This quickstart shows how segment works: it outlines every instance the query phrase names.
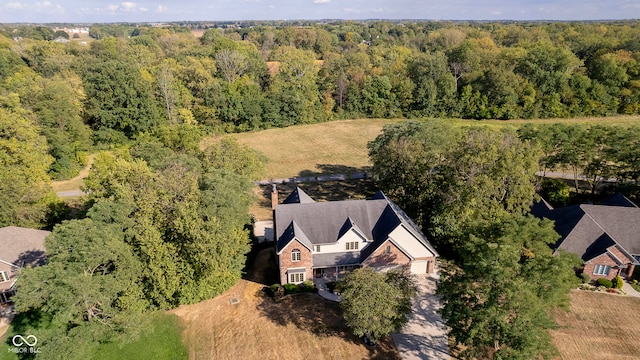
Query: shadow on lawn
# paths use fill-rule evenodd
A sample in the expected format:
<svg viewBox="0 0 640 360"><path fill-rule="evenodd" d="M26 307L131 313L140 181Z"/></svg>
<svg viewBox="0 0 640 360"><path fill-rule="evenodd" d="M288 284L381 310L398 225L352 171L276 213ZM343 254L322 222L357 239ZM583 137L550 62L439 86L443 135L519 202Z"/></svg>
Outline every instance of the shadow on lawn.
<svg viewBox="0 0 640 360"><path fill-rule="evenodd" d="M304 183L295 183L291 182L277 185L278 193L278 200L281 204L291 192L297 187L299 187L312 198L317 201L335 201L353 199L369 199L374 195L377 190L372 179L353 179L337 181L310 182ZM261 186L261 196L270 202L272 187L270 184Z"/></svg>
<svg viewBox="0 0 640 360"><path fill-rule="evenodd" d="M318 337L339 337L347 341L365 347L362 339L354 335L345 324L339 304L325 299L316 294L308 293L289 295L276 301L265 295L256 308L265 316L280 326L294 325L300 329L311 333ZM392 338L388 336L378 341L377 347L367 347L370 359L400 359L395 347Z"/></svg>
<svg viewBox="0 0 640 360"><path fill-rule="evenodd" d="M318 171L308 170L304 170L300 172L298 176L303 177L313 177L323 175L335 175L340 174L349 176L358 173L371 172L371 166L359 167L354 167L345 165L335 164L319 164L315 167L319 170Z"/></svg>

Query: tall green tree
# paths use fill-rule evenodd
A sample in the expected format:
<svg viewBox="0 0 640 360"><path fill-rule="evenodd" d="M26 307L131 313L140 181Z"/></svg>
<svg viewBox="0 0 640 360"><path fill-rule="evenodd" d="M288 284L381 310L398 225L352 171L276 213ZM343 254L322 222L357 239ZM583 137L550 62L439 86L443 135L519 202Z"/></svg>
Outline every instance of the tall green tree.
<svg viewBox="0 0 640 360"><path fill-rule="evenodd" d="M531 217L516 216L503 218L498 222L478 225L465 236L461 265L448 264L443 270L437 292L441 297L444 305L440 312L456 345L462 346L459 356L464 359L501 359L552 358L557 352L551 342L547 330L554 327L553 313L555 309L568 306L570 289L579 283L573 269L582 263L575 255L562 252L554 255L550 247L559 237L553 229L553 224L547 220L541 220Z"/></svg>
<svg viewBox="0 0 640 360"><path fill-rule="evenodd" d="M40 135L40 127L36 125L32 115L18 104L17 95L7 98L0 97L0 193L2 197L0 204L0 226L18 226L39 228L43 225L48 212L48 204L54 200L54 195L50 187L50 180L48 170L53 160L48 154L46 138Z"/></svg>
<svg viewBox="0 0 640 360"><path fill-rule="evenodd" d="M416 292L416 286L412 280L399 272L380 273L369 267L365 267L347 274L341 282L342 291L340 304L343 311L346 324L350 327L356 336L366 336L374 340L379 339L394 331L398 331L408 320L407 316L411 311L411 301Z"/></svg>

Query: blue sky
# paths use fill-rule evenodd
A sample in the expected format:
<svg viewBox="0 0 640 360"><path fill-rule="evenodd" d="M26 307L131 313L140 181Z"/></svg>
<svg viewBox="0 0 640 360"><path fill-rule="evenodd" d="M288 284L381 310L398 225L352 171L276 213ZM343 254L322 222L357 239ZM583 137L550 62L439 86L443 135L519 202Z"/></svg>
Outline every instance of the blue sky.
<svg viewBox="0 0 640 360"><path fill-rule="evenodd" d="M15 22L146 22L192 20L229 20L332 19L421 19L444 20L587 20L610 19L640 19L640 0L432 0L181 0L163 0L159 1L139 0L122 1L100 0L0 0L0 23Z"/></svg>

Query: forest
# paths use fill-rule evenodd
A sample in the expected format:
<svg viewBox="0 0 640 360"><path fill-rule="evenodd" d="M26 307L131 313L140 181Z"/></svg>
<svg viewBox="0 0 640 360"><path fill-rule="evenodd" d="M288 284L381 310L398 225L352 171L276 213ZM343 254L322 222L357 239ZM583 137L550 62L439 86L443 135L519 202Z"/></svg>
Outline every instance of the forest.
<svg viewBox="0 0 640 360"><path fill-rule="evenodd" d="M108 342L141 332L141 314L196 302L221 294L240 278L250 244L245 225L251 221L247 210L253 199L252 180L259 179L262 156L226 138L203 150L198 143L204 135L240 132L350 118L408 118L524 119L628 115L640 114L640 22L428 22L345 21L316 23L254 23L192 31L193 24L170 24L163 27L129 24L93 25L88 38L79 40L54 26L0 25L0 224L53 229L47 241L48 265L22 271L16 303L18 313L48 319L36 335L49 339L44 348L84 359L98 340ZM585 175L593 193L603 179L610 177L636 191L640 172L640 131L606 126L526 125L516 131L458 128L444 121L410 122L388 127L369 148L379 186L418 220L438 246L450 248L453 260L491 255L486 243L502 243L517 251L503 253L505 262L515 261L513 277L533 274L542 261L570 269L576 259L551 257L546 245L554 240L549 224L510 215L525 213L535 195L536 172L561 168ZM52 193L51 181L71 178L87 164L90 153L95 159L85 186L88 201L74 214ZM537 297L549 290L539 283L513 283L514 291ZM562 294L575 280L565 273L553 305L565 303ZM469 277L460 280L452 269L451 284L474 287L480 280ZM540 255L521 260L519 251L525 246ZM452 317L470 304L454 304L446 309ZM542 298L532 317L541 315L546 304ZM464 269L471 275L484 276L482 270ZM558 205L568 200L561 196L550 200ZM467 290L451 285L450 294Z"/></svg>

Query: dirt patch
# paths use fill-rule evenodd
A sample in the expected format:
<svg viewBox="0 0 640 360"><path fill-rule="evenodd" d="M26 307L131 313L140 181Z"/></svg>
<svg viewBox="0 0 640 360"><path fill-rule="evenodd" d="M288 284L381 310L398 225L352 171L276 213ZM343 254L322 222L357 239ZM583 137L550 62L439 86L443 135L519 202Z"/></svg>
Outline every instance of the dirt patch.
<svg viewBox="0 0 640 360"><path fill-rule="evenodd" d="M640 359L640 344L637 340L637 335L640 330L640 298L622 296L586 291L574 290L571 295L571 304L569 312L556 311L555 318L559 325L558 329L550 332L553 342L561 354L561 358L566 360L599 359Z"/></svg>

